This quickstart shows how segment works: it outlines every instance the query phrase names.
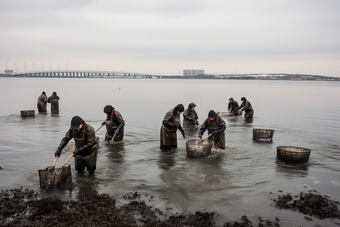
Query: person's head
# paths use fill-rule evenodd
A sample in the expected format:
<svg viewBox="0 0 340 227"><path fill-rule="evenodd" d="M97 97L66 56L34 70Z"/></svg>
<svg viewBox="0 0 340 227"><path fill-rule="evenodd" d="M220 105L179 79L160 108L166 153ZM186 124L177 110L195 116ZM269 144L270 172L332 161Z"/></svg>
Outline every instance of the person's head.
<svg viewBox="0 0 340 227"><path fill-rule="evenodd" d="M195 109L196 105L196 104L192 102L192 104L191 102L188 106L191 111L193 111Z"/></svg>
<svg viewBox="0 0 340 227"><path fill-rule="evenodd" d="M45 95L46 95L45 91L43 91L42 94Z"/></svg>
<svg viewBox="0 0 340 227"><path fill-rule="evenodd" d="M104 108L104 113L108 114L109 115L110 115L112 111L114 108L114 107L110 105L106 105Z"/></svg>
<svg viewBox="0 0 340 227"><path fill-rule="evenodd" d="M245 102L247 99L244 97L242 97L241 100L243 102Z"/></svg>
<svg viewBox="0 0 340 227"><path fill-rule="evenodd" d="M215 119L217 116L214 110L210 110L208 114L209 121L210 120L215 120Z"/></svg>
<svg viewBox="0 0 340 227"><path fill-rule="evenodd" d="M174 109L175 113L179 114L178 115L184 111L184 106L182 104L178 104Z"/></svg>
<svg viewBox="0 0 340 227"><path fill-rule="evenodd" d="M82 118L78 116L74 116L71 121L71 129L75 130L73 129L75 129L79 131L83 126L84 122Z"/></svg>
<svg viewBox="0 0 340 227"><path fill-rule="evenodd" d="M229 97L229 100L232 104L234 101L233 97L232 96L230 99Z"/></svg>
<svg viewBox="0 0 340 227"><path fill-rule="evenodd" d="M54 91L52 95L56 95L58 94Z"/></svg>

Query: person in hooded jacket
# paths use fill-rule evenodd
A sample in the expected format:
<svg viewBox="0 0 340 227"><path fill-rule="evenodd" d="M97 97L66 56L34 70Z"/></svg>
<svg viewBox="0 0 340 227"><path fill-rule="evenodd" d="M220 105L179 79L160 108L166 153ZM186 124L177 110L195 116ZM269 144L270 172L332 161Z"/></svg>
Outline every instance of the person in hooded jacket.
<svg viewBox="0 0 340 227"><path fill-rule="evenodd" d="M37 104L38 112L41 113L46 113L47 111L47 97L45 91L43 91L41 95L38 98Z"/></svg>
<svg viewBox="0 0 340 227"><path fill-rule="evenodd" d="M185 138L184 130L183 129L181 125L180 118L180 114L184 111L184 107L182 104L178 104L175 108L169 110L166 114L162 122L162 124L160 132L160 149L164 150L173 148L177 148L177 136L176 132L178 128L181 132L184 138Z"/></svg>
<svg viewBox="0 0 340 227"><path fill-rule="evenodd" d="M193 125L197 124L197 125L199 124L197 112L195 110L196 104L192 102L192 103L189 104L187 109L184 111L183 116L184 117L183 122L183 126Z"/></svg>
<svg viewBox="0 0 340 227"><path fill-rule="evenodd" d="M122 141L124 136L124 130L125 122L123 118L119 112L112 106L107 104L104 108L104 113L108 114L106 119L102 124L102 125L106 125L107 133L106 131L105 140L107 141L111 141L114 136L114 141L117 142Z"/></svg>
<svg viewBox="0 0 340 227"><path fill-rule="evenodd" d="M95 136L95 131L93 127L87 124L82 118L78 116L74 116L71 121L71 126L65 135L65 136L61 141L55 153L55 156L60 156L63 149L72 138L74 139L75 143L75 151L73 152L74 156L75 164L75 169L79 172L83 172L86 167L90 175L92 175L96 169L97 154L97 150L99 141L99 138Z"/></svg>
<svg viewBox="0 0 340 227"><path fill-rule="evenodd" d="M218 116L215 112L214 110L210 110L208 116L208 118L203 122L202 126L199 131L199 135L198 136L200 141L202 138L202 136L207 129L208 131L208 135L212 134L208 139L214 143L214 146L223 149L225 149L225 134L226 124L223 119Z"/></svg>
<svg viewBox="0 0 340 227"><path fill-rule="evenodd" d="M244 97L241 98L242 103L239 107L235 109L232 113L237 112L239 110L243 111L244 109L245 113L244 117L247 119L253 119L254 110L250 102Z"/></svg>
<svg viewBox="0 0 340 227"><path fill-rule="evenodd" d="M51 103L51 111L52 113L56 113L59 112L59 97L56 92L52 92L54 93L48 98L48 102Z"/></svg>
<svg viewBox="0 0 340 227"><path fill-rule="evenodd" d="M228 113L234 112L233 115L235 116L239 115L238 114L237 110L235 113L235 109L239 107L239 106L238 102L233 99L233 97L231 97L230 99L229 97L228 109Z"/></svg>

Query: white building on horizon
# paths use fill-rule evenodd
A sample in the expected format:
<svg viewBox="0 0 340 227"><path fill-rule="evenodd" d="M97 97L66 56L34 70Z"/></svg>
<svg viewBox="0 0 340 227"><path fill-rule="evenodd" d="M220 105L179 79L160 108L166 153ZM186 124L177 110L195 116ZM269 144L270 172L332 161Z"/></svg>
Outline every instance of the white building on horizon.
<svg viewBox="0 0 340 227"><path fill-rule="evenodd" d="M188 70L183 70L183 76L193 76L202 75L204 74L204 70L202 69L186 69Z"/></svg>

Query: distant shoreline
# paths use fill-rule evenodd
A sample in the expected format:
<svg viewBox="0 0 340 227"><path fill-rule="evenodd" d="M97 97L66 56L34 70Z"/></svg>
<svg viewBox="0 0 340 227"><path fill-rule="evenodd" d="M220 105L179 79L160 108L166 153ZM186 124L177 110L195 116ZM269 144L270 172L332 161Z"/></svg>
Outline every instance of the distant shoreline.
<svg viewBox="0 0 340 227"><path fill-rule="evenodd" d="M94 75L86 76L73 76L75 75L68 76L62 75L64 76L56 76L54 73L53 76L42 76L37 73L29 73L25 74L0 74L0 77L23 78L21 77L30 78L100 78L123 79L192 79L212 79L217 80L215 79L232 80L269 80L292 81L340 81L340 77L331 77L316 75L289 74L254 74L232 75L209 75L185 76L171 75L173 76L155 75L129 74L119 75L107 75L99 73Z"/></svg>

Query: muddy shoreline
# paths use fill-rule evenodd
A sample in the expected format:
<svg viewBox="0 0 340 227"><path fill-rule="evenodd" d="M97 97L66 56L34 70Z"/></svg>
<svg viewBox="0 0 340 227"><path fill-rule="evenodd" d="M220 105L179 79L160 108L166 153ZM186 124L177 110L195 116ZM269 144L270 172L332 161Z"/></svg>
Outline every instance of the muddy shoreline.
<svg viewBox="0 0 340 227"><path fill-rule="evenodd" d="M0 197L0 226L144 226L148 227L155 226L171 227L176 226L222 226L216 223L216 217L220 214L213 212L213 213L197 211L194 213L179 214L177 213L167 217L162 211L148 204L144 201L140 200L141 195L136 192L125 195L120 199L114 198L106 194L99 194L95 191L91 191L81 196L81 200L77 201L62 201L58 196L51 196L44 198L40 198L40 194L32 190L24 189L1 190ZM331 200L328 197L313 193L304 193L302 192L298 195L280 195L277 199L273 199L274 206L278 209L290 209L301 213L301 217L312 222L314 218L318 219L333 218L336 225L340 217L339 202ZM272 220L265 220L259 217L256 223L250 221L246 215L242 215L238 220L232 220L221 225L225 227L268 226L280 226L280 221L283 217L273 217ZM123 205L117 207L118 200L125 200Z"/></svg>

